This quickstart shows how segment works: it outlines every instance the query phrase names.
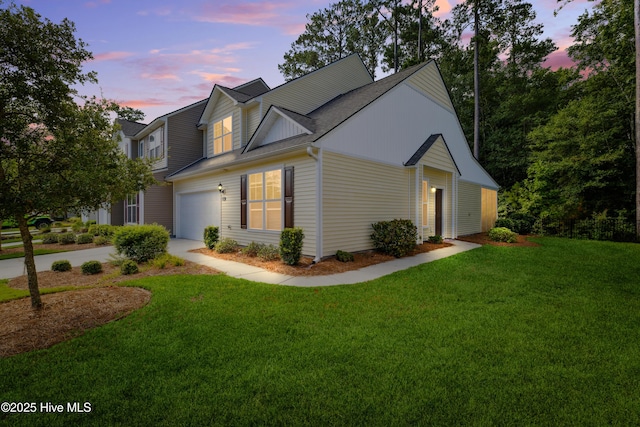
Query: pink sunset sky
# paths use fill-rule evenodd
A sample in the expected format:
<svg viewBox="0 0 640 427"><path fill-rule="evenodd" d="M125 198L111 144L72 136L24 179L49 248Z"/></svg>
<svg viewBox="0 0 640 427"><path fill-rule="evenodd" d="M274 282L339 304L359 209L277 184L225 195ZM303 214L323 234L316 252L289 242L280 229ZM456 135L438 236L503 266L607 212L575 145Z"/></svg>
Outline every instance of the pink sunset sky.
<svg viewBox="0 0 640 427"><path fill-rule="evenodd" d="M77 36L87 43L95 59L86 64L86 71L97 71L99 84L79 87L80 94L101 96L141 110L146 114L145 122L207 97L215 84L233 87L261 76L272 89L285 81L277 67L295 39L304 31L307 15L329 6L334 0L99 0L16 0L17 4L28 5L41 15L57 23L66 17L76 24ZM555 18L554 11L560 4L555 0L530 0L537 13L537 21L544 24L546 37L553 39L560 50L551 55L547 64L554 68L570 64L564 51L572 42L570 32L579 15L592 8L594 3L587 0L576 0L565 6ZM445 16L459 0L438 0L439 14Z"/></svg>

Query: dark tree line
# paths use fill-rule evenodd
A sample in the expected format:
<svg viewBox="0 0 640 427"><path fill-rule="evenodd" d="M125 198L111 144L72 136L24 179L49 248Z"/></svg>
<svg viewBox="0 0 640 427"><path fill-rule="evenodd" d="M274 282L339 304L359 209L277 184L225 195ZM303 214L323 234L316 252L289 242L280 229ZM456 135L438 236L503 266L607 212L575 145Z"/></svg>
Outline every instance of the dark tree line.
<svg viewBox="0 0 640 427"><path fill-rule="evenodd" d="M543 25L537 21L532 3L520 0L468 0L454 8L449 19L441 20L434 15L437 10L434 0L369 0L343 0L311 15L305 31L293 44L279 68L285 78L291 79L353 53L360 53L373 76L378 68L388 73L434 58L438 62L469 142L477 135L477 158L501 186L500 205L502 214L522 213L539 217L582 218L597 216L619 216L631 219L635 210L635 63L634 4L633 0L603 0L579 17L571 31L576 43L568 51L575 63L574 67L552 70L544 65L546 58L557 49L552 41L542 37Z"/></svg>

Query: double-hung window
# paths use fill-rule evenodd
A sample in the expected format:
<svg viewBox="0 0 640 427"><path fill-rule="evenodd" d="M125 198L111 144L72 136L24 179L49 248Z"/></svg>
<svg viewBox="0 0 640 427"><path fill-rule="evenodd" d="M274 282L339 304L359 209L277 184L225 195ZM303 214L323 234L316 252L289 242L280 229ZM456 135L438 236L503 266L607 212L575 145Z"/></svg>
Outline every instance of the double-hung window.
<svg viewBox="0 0 640 427"><path fill-rule="evenodd" d="M125 207L125 222L129 224L134 224L138 223L138 194L137 193L128 196L126 200Z"/></svg>
<svg viewBox="0 0 640 427"><path fill-rule="evenodd" d="M248 175L249 198L248 202L249 212L249 229L282 231L282 206L283 202L282 197L282 169L275 170L251 174Z"/></svg>
<svg viewBox="0 0 640 427"><path fill-rule="evenodd" d="M149 136L149 159L160 159L164 157L164 146L163 129L161 128Z"/></svg>
<svg viewBox="0 0 640 427"><path fill-rule="evenodd" d="M214 155L220 154L232 150L232 137L233 133L232 126L232 115L225 118L214 123L214 132L213 139Z"/></svg>

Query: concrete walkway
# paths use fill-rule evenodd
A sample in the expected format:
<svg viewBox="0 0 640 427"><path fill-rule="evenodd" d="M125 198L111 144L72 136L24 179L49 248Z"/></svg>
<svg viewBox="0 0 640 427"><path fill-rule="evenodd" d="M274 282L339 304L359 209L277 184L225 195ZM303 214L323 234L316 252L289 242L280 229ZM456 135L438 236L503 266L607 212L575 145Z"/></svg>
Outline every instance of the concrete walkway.
<svg viewBox="0 0 640 427"><path fill-rule="evenodd" d="M189 252L190 250L204 247L202 242L180 239L171 239L169 243L169 253L193 262L208 266L225 273L229 276L264 283L303 287L316 287L358 283L376 279L383 276L415 266L440 259L480 247L476 244L454 240L448 241L454 245L448 247L410 257L402 258L352 271L332 275L316 276L291 276L267 271L261 268L231 261L222 260L202 254ZM69 260L72 266L79 266L83 263L90 260L97 260L103 262L109 261L110 255L115 252L112 246L46 255L35 257L37 271L43 271L50 270L53 261L64 259ZM16 277L25 274L23 257L9 260L0 261L0 279Z"/></svg>

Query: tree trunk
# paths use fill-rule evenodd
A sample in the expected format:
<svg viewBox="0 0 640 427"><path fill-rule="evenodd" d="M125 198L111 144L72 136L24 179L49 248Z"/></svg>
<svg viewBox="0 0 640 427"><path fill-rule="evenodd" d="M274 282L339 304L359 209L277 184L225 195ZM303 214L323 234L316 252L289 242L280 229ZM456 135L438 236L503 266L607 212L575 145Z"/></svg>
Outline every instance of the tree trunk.
<svg viewBox="0 0 640 427"><path fill-rule="evenodd" d="M24 247L25 260L24 261L28 277L28 286L31 298L32 309L37 310L41 309L43 305L42 303L38 286L38 281L35 263L33 246L31 233L29 231L26 218L22 215L17 215L19 227Z"/></svg>
<svg viewBox="0 0 640 427"><path fill-rule="evenodd" d="M474 157L479 161L480 149L480 91L479 60L479 8L478 4L479 0L474 1Z"/></svg>
<svg viewBox="0 0 640 427"><path fill-rule="evenodd" d="M635 45L636 85L636 95L635 118L635 131L636 153L636 234L640 239L640 0L634 0L634 19L635 41Z"/></svg>

